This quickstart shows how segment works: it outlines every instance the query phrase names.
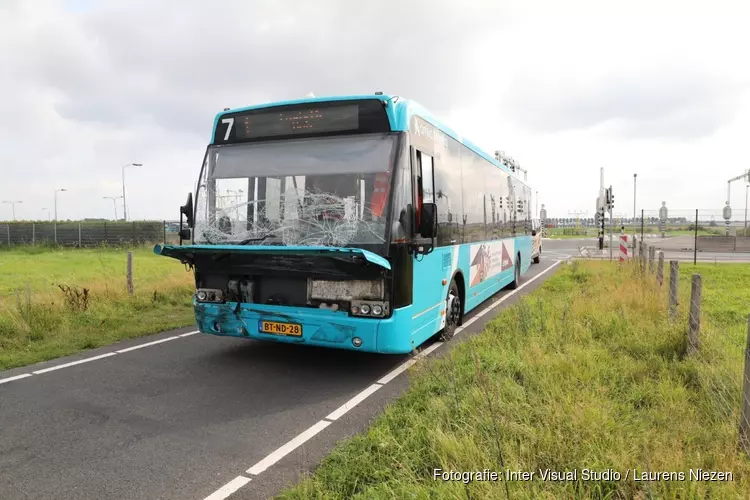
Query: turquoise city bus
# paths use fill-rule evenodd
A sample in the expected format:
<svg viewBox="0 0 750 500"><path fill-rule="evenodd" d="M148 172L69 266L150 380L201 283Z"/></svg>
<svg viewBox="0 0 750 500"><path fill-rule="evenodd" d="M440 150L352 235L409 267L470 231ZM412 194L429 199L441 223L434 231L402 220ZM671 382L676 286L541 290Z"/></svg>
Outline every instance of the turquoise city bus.
<svg viewBox="0 0 750 500"><path fill-rule="evenodd" d="M532 261L531 189L518 177L515 163L490 156L440 122L418 104L399 97L380 94L304 99L226 110L216 115L196 190L181 209L180 245L156 245L155 253L180 260L194 271L196 287L193 302L198 329L203 333L383 353L409 353L430 338L450 339L466 314L505 286L516 287Z"/></svg>

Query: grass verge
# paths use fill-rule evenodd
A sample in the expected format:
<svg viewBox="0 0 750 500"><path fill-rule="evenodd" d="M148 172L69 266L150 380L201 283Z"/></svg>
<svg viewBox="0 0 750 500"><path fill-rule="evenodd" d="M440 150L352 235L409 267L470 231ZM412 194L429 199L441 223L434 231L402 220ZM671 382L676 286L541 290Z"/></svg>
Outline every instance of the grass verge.
<svg viewBox="0 0 750 500"><path fill-rule="evenodd" d="M682 269L680 317L670 322L666 313L666 292L651 278L641 279L633 267L601 262L577 262L566 266L532 294L498 316L483 333L457 346L443 357L421 361L411 370L410 389L379 416L369 430L338 445L310 477L278 496L287 499L310 498L390 499L395 498L681 498L750 498L750 461L736 450L742 355L748 308L747 269L707 265ZM704 334L700 356L687 357L685 336L688 281L694 269L704 275ZM434 481L434 468L446 471L521 470L535 473L532 481ZM732 471L733 481L636 481L633 472L682 472L688 479L690 470ZM543 471L578 472L576 481L544 481L539 477ZM584 480L583 470L619 472L621 479Z"/></svg>
<svg viewBox="0 0 750 500"><path fill-rule="evenodd" d="M0 252L0 370L47 360L128 339L193 324L194 318L191 303L193 278L178 261L154 255L151 247L133 248L133 266L134 296L128 296L126 278L127 250L114 248L84 249L62 249L46 247L28 247Z"/></svg>

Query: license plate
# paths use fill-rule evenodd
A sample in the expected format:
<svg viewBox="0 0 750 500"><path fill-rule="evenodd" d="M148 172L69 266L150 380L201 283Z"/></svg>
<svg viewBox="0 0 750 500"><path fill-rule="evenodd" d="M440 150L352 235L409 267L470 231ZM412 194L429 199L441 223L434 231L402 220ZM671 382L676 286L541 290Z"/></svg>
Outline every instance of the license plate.
<svg viewBox="0 0 750 500"><path fill-rule="evenodd" d="M267 321L260 320L259 323L259 332L280 335L302 337L302 325L298 324Z"/></svg>

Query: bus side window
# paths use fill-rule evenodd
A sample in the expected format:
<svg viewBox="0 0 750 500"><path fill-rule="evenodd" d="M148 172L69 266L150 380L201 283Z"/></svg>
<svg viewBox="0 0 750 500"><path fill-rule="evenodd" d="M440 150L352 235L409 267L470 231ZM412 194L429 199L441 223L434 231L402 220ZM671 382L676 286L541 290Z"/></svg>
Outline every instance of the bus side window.
<svg viewBox="0 0 750 500"><path fill-rule="evenodd" d="M416 151L417 165L417 227L419 227L422 203L434 203L434 186L433 163L433 157L418 150Z"/></svg>
<svg viewBox="0 0 750 500"><path fill-rule="evenodd" d="M420 169L419 173L422 202L427 203L434 203L433 157L419 151L416 153L418 154Z"/></svg>

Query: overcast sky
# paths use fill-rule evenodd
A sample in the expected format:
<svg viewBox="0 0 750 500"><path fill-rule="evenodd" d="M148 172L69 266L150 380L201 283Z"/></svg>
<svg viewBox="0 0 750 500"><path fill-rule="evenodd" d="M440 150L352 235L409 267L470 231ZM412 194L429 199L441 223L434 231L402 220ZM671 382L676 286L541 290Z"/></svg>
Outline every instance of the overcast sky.
<svg viewBox="0 0 750 500"><path fill-rule="evenodd" d="M312 91L318 96L382 91L418 101L489 152L502 148L530 172L528 180L551 216L566 216L570 210L593 210L602 166L607 184L615 186L616 214L633 212L633 172L638 174L638 208L657 209L663 200L672 209L723 208L727 180L750 167L750 28L749 2L651 0L646 2L472 1L308 1L0 0L0 200L24 200L16 209L16 218L48 218L43 208L53 209L54 189L68 189L58 195L58 218L113 217L112 201L102 197L122 195L121 165L136 161L144 166L125 170L131 219L178 218L178 208L194 185L216 112L221 109L301 97ZM745 186L737 181L732 191L734 211L744 210ZM11 219L11 205L1 204L0 219Z"/></svg>

